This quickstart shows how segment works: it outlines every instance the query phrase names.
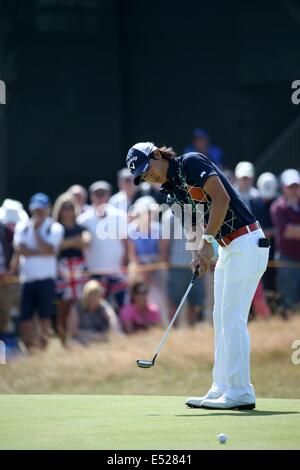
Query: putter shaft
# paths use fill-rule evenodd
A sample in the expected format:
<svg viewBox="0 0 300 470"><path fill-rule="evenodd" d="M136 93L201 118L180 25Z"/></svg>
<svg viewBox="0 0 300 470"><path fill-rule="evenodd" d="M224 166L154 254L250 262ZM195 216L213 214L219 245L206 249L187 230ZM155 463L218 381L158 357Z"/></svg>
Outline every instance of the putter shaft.
<svg viewBox="0 0 300 470"><path fill-rule="evenodd" d="M142 360L138 360L137 363L138 366L144 368L148 368L154 366L155 362L156 359L163 345L168 334L181 310L182 307L197 277L198 273L197 267L193 274L192 278L188 287L175 313L162 339L156 350L152 361Z"/></svg>

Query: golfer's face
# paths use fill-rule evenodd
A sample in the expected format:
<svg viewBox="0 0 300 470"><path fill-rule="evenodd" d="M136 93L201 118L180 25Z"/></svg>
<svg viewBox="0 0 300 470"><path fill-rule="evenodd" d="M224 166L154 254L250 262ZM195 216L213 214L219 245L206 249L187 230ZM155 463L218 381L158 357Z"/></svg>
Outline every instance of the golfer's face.
<svg viewBox="0 0 300 470"><path fill-rule="evenodd" d="M160 176L159 167L160 161L158 160L153 160L153 159L149 161L150 165L147 171L142 175L141 180L141 181L145 181L149 183L163 183L163 182Z"/></svg>

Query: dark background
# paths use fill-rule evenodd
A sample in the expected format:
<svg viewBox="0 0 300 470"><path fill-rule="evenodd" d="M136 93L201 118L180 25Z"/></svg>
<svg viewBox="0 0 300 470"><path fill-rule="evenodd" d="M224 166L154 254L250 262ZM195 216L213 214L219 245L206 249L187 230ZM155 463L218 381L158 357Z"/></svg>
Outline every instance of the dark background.
<svg viewBox="0 0 300 470"><path fill-rule="evenodd" d="M193 127L203 127L208 130L214 143L221 146L225 152L227 165L233 167L238 160L256 161L278 134L300 111L291 101L291 82L300 78L300 2L294 0L252 1L152 0L0 0L0 78L7 84L7 105L0 105L0 196L21 199L25 204L32 193L42 191L54 197L74 183L87 185L98 179L106 179L115 184L115 172L123 166L127 148L142 139L172 145L179 152L190 143Z"/></svg>

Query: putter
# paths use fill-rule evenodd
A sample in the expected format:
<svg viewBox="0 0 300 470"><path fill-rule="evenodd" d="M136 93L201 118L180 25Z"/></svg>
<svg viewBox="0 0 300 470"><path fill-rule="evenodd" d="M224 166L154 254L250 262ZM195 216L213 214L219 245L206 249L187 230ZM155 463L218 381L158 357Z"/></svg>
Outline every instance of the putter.
<svg viewBox="0 0 300 470"><path fill-rule="evenodd" d="M149 368L154 366L157 357L167 337L167 336L175 321L180 312L183 305L190 291L193 286L198 274L198 269L197 267L193 274L192 278L188 287L175 313L162 339L160 343L155 352L155 354L152 360L137 360L137 363L138 367L143 368Z"/></svg>

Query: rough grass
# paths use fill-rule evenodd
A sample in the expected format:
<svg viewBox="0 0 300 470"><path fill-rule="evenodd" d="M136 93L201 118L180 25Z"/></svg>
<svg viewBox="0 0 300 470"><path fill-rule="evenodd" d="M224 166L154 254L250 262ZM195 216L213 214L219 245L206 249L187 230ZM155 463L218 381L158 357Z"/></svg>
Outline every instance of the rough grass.
<svg viewBox="0 0 300 470"><path fill-rule="evenodd" d="M213 357L213 330L211 326L199 324L194 329L182 328L172 330L154 369L140 369L136 367L136 359L150 359L162 336L162 330L156 330L129 337L123 336L113 336L109 342L91 346L87 348L77 345L66 351L60 345L57 339L53 339L47 351L34 356L21 358L0 367L0 394L93 394L180 395L192 395L206 392L211 383L211 372ZM300 394L300 366L292 365L291 358L293 351L291 346L293 341L300 338L300 317L298 316L286 322L276 318L271 320L251 322L249 326L252 346L252 381L256 389L257 396L264 397L298 398Z"/></svg>

